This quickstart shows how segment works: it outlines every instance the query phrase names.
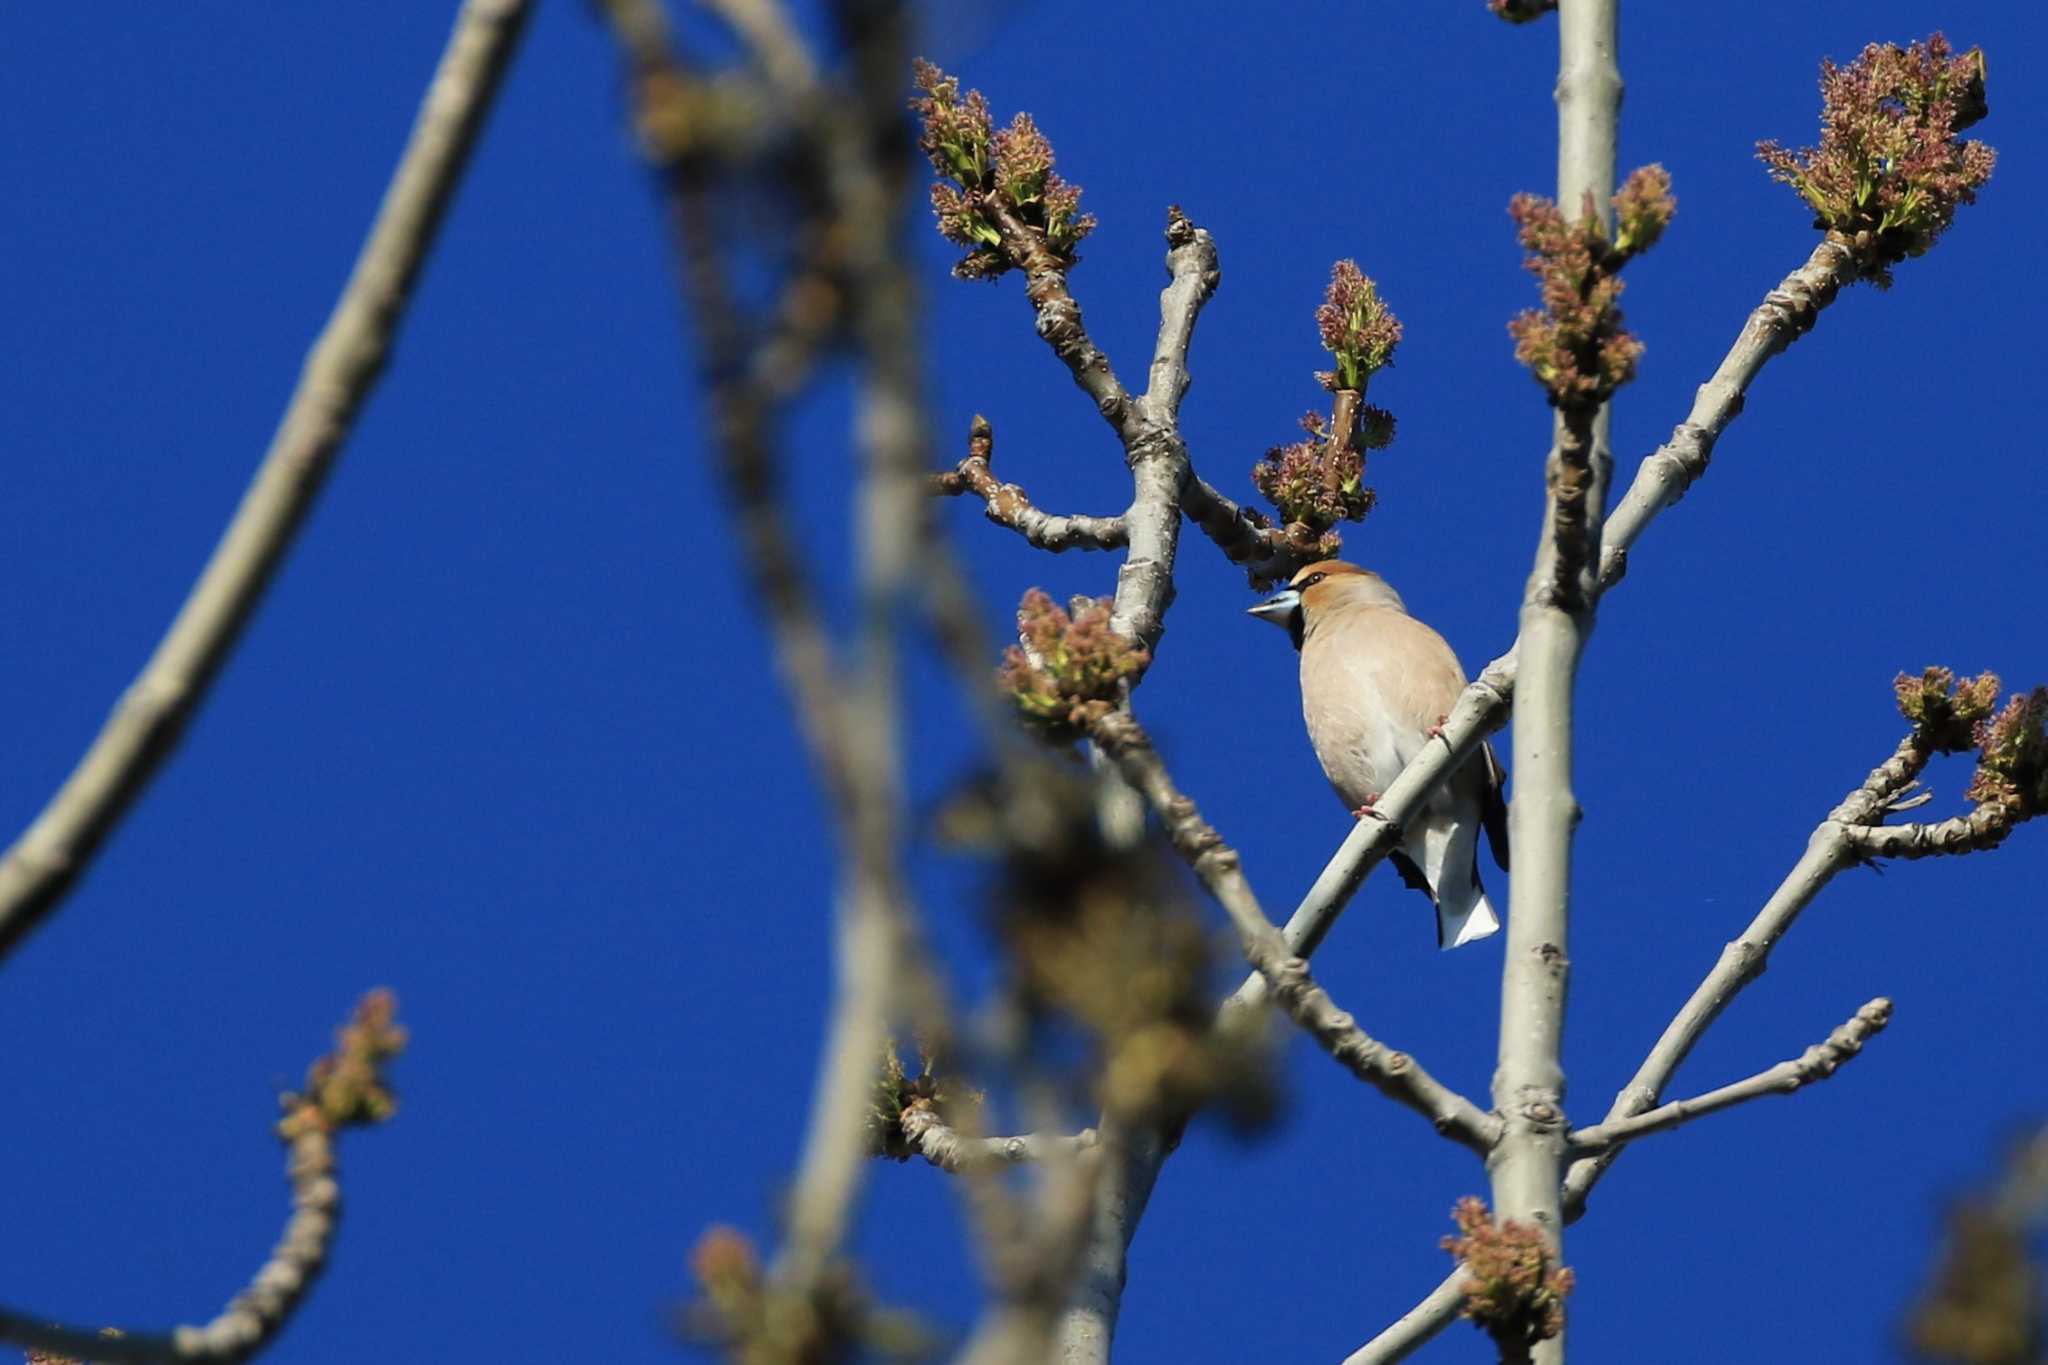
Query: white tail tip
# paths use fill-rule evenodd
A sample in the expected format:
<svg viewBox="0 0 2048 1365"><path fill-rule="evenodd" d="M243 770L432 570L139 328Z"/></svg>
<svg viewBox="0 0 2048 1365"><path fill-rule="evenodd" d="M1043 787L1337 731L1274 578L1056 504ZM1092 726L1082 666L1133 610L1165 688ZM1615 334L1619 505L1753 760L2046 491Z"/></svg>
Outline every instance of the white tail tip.
<svg viewBox="0 0 2048 1365"><path fill-rule="evenodd" d="M1439 902L1438 911L1440 948L1446 950L1464 945L1492 935L1500 930L1501 924L1485 895L1481 892L1469 906L1457 911Z"/></svg>

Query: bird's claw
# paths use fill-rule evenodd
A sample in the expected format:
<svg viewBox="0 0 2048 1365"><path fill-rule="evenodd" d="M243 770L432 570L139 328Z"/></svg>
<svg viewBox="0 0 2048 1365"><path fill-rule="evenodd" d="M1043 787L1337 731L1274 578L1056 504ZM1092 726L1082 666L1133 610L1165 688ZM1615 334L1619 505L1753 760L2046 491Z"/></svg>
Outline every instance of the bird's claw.
<svg viewBox="0 0 2048 1365"><path fill-rule="evenodd" d="M1376 809L1376 804L1380 797L1380 793L1375 792L1367 795L1364 801L1353 813L1355 818L1361 819L1370 818L1385 821L1389 818Z"/></svg>

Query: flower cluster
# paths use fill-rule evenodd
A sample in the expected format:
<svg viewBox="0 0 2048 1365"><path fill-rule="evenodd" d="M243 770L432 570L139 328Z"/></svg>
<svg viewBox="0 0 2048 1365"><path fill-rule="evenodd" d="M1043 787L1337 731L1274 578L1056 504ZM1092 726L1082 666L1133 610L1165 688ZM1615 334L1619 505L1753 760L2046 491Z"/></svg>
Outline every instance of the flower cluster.
<svg viewBox="0 0 2048 1365"><path fill-rule="evenodd" d="M978 1092L938 1073L936 1060L931 1050L920 1044L920 1068L915 1074L907 1071L894 1044L885 1047L873 1089L867 1123L870 1154L907 1162L918 1150L904 1127L904 1119L913 1109L928 1109L953 1127L976 1113L983 1098Z"/></svg>
<svg viewBox="0 0 2048 1365"><path fill-rule="evenodd" d="M1308 439L1270 449L1250 473L1256 489L1278 509L1285 523L1298 524L1331 537L1331 554L1336 553L1336 541L1329 529L1340 520L1362 520L1376 502L1375 492L1363 483L1366 450L1382 448L1393 439L1394 417L1380 409L1365 406L1356 424L1351 442L1334 442L1324 418L1311 411L1300 420Z"/></svg>
<svg viewBox="0 0 2048 1365"><path fill-rule="evenodd" d="M1977 48L1958 54L1938 32L1903 49L1892 44L1871 44L1846 68L1822 62L1822 128L1819 146L1792 151L1771 140L1758 143L1758 154L1774 178L1794 188L1816 213L1816 226L1843 235L1858 252L1865 278L1888 287L1891 266L1926 251L1950 224L1959 205L1971 203L1992 172L1996 153L1982 142L1960 140L1958 134L1987 114L1984 55Z"/></svg>
<svg viewBox="0 0 2048 1365"><path fill-rule="evenodd" d="M1361 272L1355 261L1347 259L1335 262L1323 304L1317 309L1316 320L1322 346L1336 358L1337 369L1317 375L1327 390L1364 390L1372 373L1391 364L1393 354L1402 336L1401 324L1379 295L1374 281Z"/></svg>
<svg viewBox="0 0 2048 1365"><path fill-rule="evenodd" d="M838 1260L825 1267L808 1299L783 1289L765 1272L751 1240L734 1228L717 1224L702 1234L690 1255L690 1271L699 1288L699 1299L683 1308L679 1325L685 1337L720 1352L721 1358L742 1365L793 1365L797 1362L867 1359L908 1361L929 1358L935 1344L929 1332L911 1315L875 1305L848 1264Z"/></svg>
<svg viewBox="0 0 2048 1365"><path fill-rule="evenodd" d="M1549 1247L1538 1228L1515 1222L1496 1223L1483 1200L1469 1196L1458 1201L1452 1215L1461 1235L1442 1238L1441 1246L1463 1265L1468 1276L1462 1313L1489 1333L1502 1348L1502 1359L1523 1358L1534 1344L1560 1334L1564 1324L1564 1300L1575 1284L1572 1270L1553 1265Z"/></svg>
<svg viewBox="0 0 2048 1365"><path fill-rule="evenodd" d="M2044 721L2048 721L2048 688L2036 688L2030 693L2013 695L2002 710L1977 722L1973 733L1980 761L1965 797L1973 803L1999 807L2014 820L2023 820L2048 809L2048 738L2044 738Z"/></svg>
<svg viewBox="0 0 2048 1365"><path fill-rule="evenodd" d="M918 144L942 179L931 187L931 200L942 236L969 249L954 270L962 278L994 279L1018 264L1023 245L1013 235L1026 232L1063 269L1076 262L1075 248L1097 224L1093 216L1077 213L1081 190L1053 172L1054 150L1028 114L1018 113L1007 128L995 131L986 101L979 91L961 93L958 80L921 59L915 65L915 84L921 95L910 103L921 124Z"/></svg>
<svg viewBox="0 0 2048 1365"><path fill-rule="evenodd" d="M349 1022L337 1031L335 1051L316 1060L309 1069L303 1092L283 1095L285 1114L278 1127L279 1135L288 1142L315 1131L331 1133L344 1126L382 1122L396 1113L397 1101L382 1075L385 1064L403 1051L407 1041L406 1031L396 1023L397 998L388 990L373 990L358 1004Z"/></svg>
<svg viewBox="0 0 2048 1365"><path fill-rule="evenodd" d="M1021 782L1007 782L992 813L1001 834L1001 870L990 881L995 927L1013 977L1005 993L1022 1027L1016 1036L1037 1075L1117 1121L1176 1124L1204 1108L1243 1128L1272 1115L1278 1098L1264 1021L1247 1018L1240 1027L1216 1025L1216 969L1227 959L1189 898L1183 869L1156 834L1134 845L1107 837L1100 816L1101 787L1073 764L1045 765ZM1097 731L1106 747L1119 737Z"/></svg>
<svg viewBox="0 0 2048 1365"><path fill-rule="evenodd" d="M1321 557L1334 557L1342 542L1330 528L1342 520L1361 520L1375 504L1375 493L1364 484L1365 452L1386 447L1394 438L1396 422L1391 413L1360 401L1373 373L1390 365L1402 335L1402 325L1382 299L1373 280L1349 259L1336 262L1316 320L1321 344L1335 359L1335 369L1316 374L1320 383L1336 395L1330 420L1312 411L1300 420L1308 438L1270 449L1250 473L1254 485L1278 510L1283 522L1319 539Z"/></svg>
<svg viewBox="0 0 2048 1365"><path fill-rule="evenodd" d="M1893 682L1899 708L1931 750L1950 754L1975 747L1974 728L1992 714L2001 685L1998 675L1989 672L1959 682L1952 670L1932 666L1916 677L1902 673Z"/></svg>
<svg viewBox="0 0 2048 1365"><path fill-rule="evenodd" d="M1894 684L1899 707L1927 747L1943 754L1975 749L1979 763L1964 796L1975 805L1996 807L2008 820L2025 820L2048 809L2048 692L2048 687L2011 695L2002 709L1996 705L2002 682L1994 672L1960 680L1947 668L1930 667L1917 676L1900 674Z"/></svg>
<svg viewBox="0 0 2048 1365"><path fill-rule="evenodd" d="M1525 311L1508 324L1517 358L1549 392L1553 404L1597 406L1634 375L1643 344L1626 330L1617 302L1623 287L1617 273L1628 260L1648 249L1661 235L1676 210L1668 173L1656 164L1634 171L1612 200L1617 232L1610 244L1590 194L1576 223L1568 223L1556 202L1530 193L1515 196L1509 207L1521 245L1530 253L1524 264L1539 279L1543 308Z"/></svg>
<svg viewBox="0 0 2048 1365"><path fill-rule="evenodd" d="M1126 682L1140 676L1151 660L1146 648L1110 629L1111 599L1075 598L1072 612L1060 608L1044 591L1035 588L1026 593L1017 612L1020 645L1008 647L998 674L998 685L1010 696L1026 721L1055 739L1076 738L1117 703Z"/></svg>

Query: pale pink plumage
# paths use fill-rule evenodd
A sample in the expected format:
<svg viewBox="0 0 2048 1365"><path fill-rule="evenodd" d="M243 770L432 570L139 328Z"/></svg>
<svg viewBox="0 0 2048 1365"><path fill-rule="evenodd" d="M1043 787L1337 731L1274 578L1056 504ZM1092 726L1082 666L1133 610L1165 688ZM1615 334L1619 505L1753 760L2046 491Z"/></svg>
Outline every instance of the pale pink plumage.
<svg viewBox="0 0 2048 1365"><path fill-rule="evenodd" d="M1400 597L1378 576L1346 563L1330 561L1305 567L1293 580L1292 618L1285 620L1300 649L1303 712L1310 738L1326 776L1348 808L1359 809L1375 800L1424 746L1455 703L1467 682L1452 649L1432 628L1408 615ZM1501 924L1480 883L1475 858L1481 825L1487 826L1498 862L1507 865L1499 766L1490 749L1464 764L1409 823L1396 862L1408 884L1428 893L1438 909L1440 943L1446 949L1493 934ZM1258 612L1276 620L1287 592Z"/></svg>

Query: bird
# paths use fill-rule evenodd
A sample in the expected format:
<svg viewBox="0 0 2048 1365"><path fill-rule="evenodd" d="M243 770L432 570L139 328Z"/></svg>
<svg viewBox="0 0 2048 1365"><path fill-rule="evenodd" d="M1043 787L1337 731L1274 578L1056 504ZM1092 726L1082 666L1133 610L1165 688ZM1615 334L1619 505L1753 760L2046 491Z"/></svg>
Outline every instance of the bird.
<svg viewBox="0 0 2048 1365"><path fill-rule="evenodd" d="M1377 574L1345 561L1325 560L1302 567L1285 587L1247 611L1286 630L1299 653L1303 713L1312 746L1329 782L1347 806L1365 818L1384 789L1439 731L1467 681L1453 650L1433 628L1409 615L1401 596ZM1501 923L1478 878L1477 837L1483 825L1499 867L1509 869L1503 771L1490 743L1460 766L1407 825L1400 849L1389 855L1406 885L1427 894L1436 906L1439 948L1459 947L1497 932Z"/></svg>

